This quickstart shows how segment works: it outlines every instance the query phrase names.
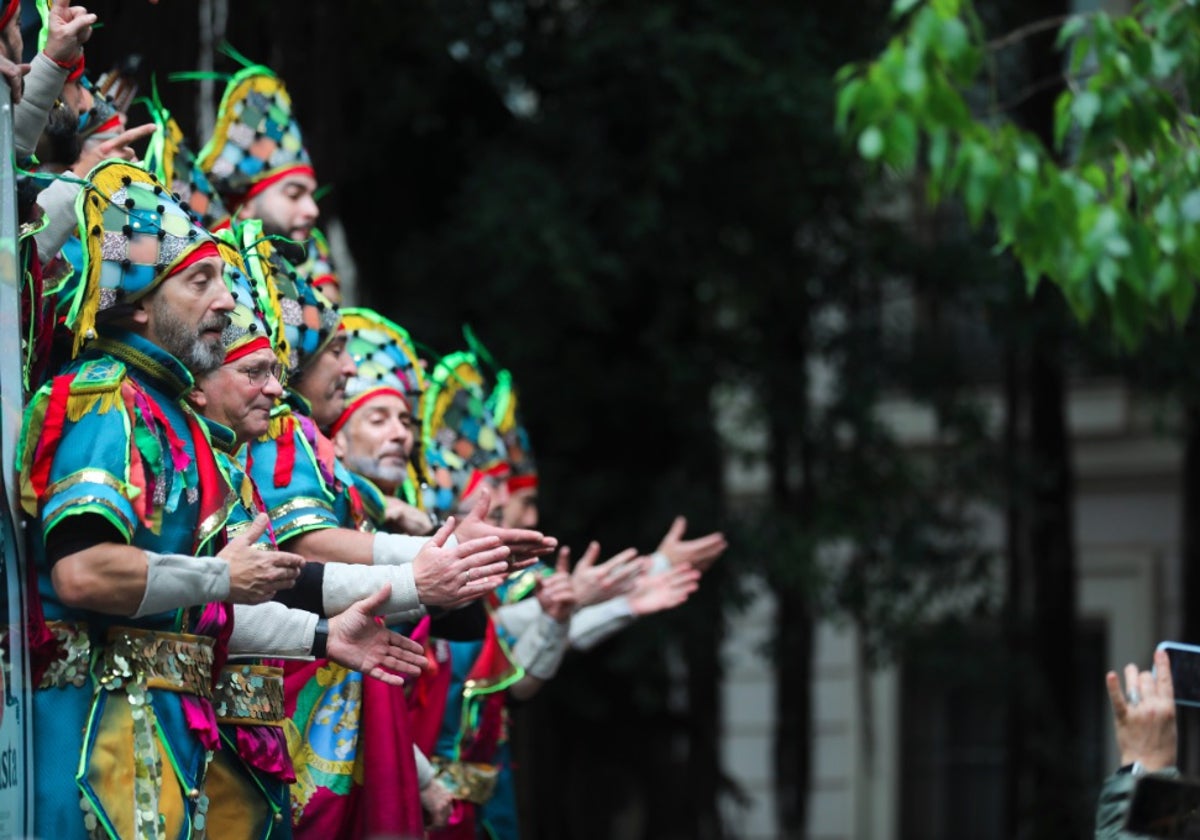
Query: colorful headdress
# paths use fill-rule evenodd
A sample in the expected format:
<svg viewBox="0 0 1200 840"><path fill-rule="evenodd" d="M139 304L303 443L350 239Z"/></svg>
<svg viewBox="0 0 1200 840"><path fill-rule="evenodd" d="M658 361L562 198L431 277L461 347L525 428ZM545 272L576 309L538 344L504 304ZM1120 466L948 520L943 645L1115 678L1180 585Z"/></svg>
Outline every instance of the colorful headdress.
<svg viewBox="0 0 1200 840"><path fill-rule="evenodd" d="M406 330L373 310L364 308L349 308L342 311L342 328L347 336L346 348L356 363L357 371L347 384L345 410L331 428L331 435L335 433L363 403L380 394L392 394L404 400L415 415L418 409L420 397L425 388L425 376L412 340Z"/></svg>
<svg viewBox="0 0 1200 840"><path fill-rule="evenodd" d="M193 219L168 190L143 169L123 161L111 160L100 163L90 174L86 187L81 191L76 204L83 261L65 323L75 334L75 351L94 333L96 314L121 302L133 302L144 296L177 269L200 256L219 255L237 264L241 261L235 250L219 242Z"/></svg>
<svg viewBox="0 0 1200 840"><path fill-rule="evenodd" d="M490 352L482 343L470 326L464 326L463 335L471 350L484 365L494 372L495 382L487 397L486 406L492 417L493 422L505 445L511 471L507 480L508 490L513 491L538 485L538 474L529 436L518 409L518 394L513 384L511 372L500 367Z"/></svg>
<svg viewBox="0 0 1200 840"><path fill-rule="evenodd" d="M538 472L528 433L518 409L518 396L513 386L511 373L507 370L501 370L496 375L496 382L487 398L487 407L491 414L495 425L505 445L511 471L507 481L509 492L538 486Z"/></svg>
<svg viewBox="0 0 1200 840"><path fill-rule="evenodd" d="M225 268L225 280L231 291L235 304L228 323L222 333L222 340L226 350L225 360L226 364L262 349L273 349L270 328L267 324L266 308L254 281L243 271L228 262Z"/></svg>
<svg viewBox="0 0 1200 840"><path fill-rule="evenodd" d="M203 226L213 232L228 225L230 214L203 172L192 149L186 144L182 130L169 112L162 105L155 89L150 100L144 100L157 129L151 138L144 161L145 167L185 203L200 219Z"/></svg>
<svg viewBox="0 0 1200 840"><path fill-rule="evenodd" d="M307 255L303 270L311 279L312 284L324 292L328 285L340 290L340 282L328 243L323 233L319 230L314 228L307 244Z"/></svg>
<svg viewBox="0 0 1200 840"><path fill-rule="evenodd" d="M282 255L275 251L271 258L275 271L274 275L279 297L281 320L289 352L287 365L290 376L296 376L320 353L339 330L341 317L339 307L323 295L308 278L291 265Z"/></svg>
<svg viewBox="0 0 1200 840"><path fill-rule="evenodd" d="M199 153L199 165L231 210L236 210L240 205L271 184L299 170L315 177L310 157L304 146L300 128L293 115L291 99L282 80L268 68L260 65L250 65L231 77L223 95L213 136Z"/></svg>
<svg viewBox="0 0 1200 840"><path fill-rule="evenodd" d="M484 477L505 478L508 472L507 457L504 446L485 403L482 377L474 353L458 352L442 358L428 377L428 384L422 403L422 453L424 472L432 480L426 492L425 508L441 516L452 513L457 503L471 493Z"/></svg>
<svg viewBox="0 0 1200 840"><path fill-rule="evenodd" d="M250 288L249 299L254 303L248 304L255 316L260 317L263 334L282 366L288 367L290 353L281 313L282 308L277 285L277 272L283 260L277 255L271 238L264 234L261 219L235 221L231 227L218 233L218 237L231 244L241 253L245 266L246 281ZM241 305L240 296L235 290L235 300Z"/></svg>

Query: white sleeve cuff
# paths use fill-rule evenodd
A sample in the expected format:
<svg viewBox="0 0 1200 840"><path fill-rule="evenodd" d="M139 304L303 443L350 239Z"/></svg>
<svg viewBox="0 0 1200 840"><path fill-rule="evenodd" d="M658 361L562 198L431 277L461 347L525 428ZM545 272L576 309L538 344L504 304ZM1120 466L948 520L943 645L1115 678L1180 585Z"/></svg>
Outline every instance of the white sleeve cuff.
<svg viewBox="0 0 1200 840"><path fill-rule="evenodd" d="M513 658L523 667L527 674L541 680L548 680L554 676L569 645L568 623L556 621L543 613L536 622L520 636L513 648Z"/></svg>
<svg viewBox="0 0 1200 840"><path fill-rule="evenodd" d="M512 636L519 637L527 630L542 612L541 606L535 597L529 597L512 604L505 604L496 608L493 613L493 618Z"/></svg>
<svg viewBox="0 0 1200 840"><path fill-rule="evenodd" d="M655 551L651 556L651 563L650 568L647 574L652 575L659 574L668 571L672 568L672 564L669 558L661 551Z"/></svg>
<svg viewBox="0 0 1200 840"><path fill-rule="evenodd" d="M589 650L633 622L636 618L626 597L621 596L579 610L573 615L570 626L570 641L573 648L583 651Z"/></svg>
<svg viewBox="0 0 1200 840"><path fill-rule="evenodd" d="M433 766L429 760L421 750L414 744L413 749L418 785L418 789L423 789L429 785L434 779L436 774Z"/></svg>
<svg viewBox="0 0 1200 840"><path fill-rule="evenodd" d="M412 564L369 566L359 564L325 563L323 573L323 586L322 597L325 614L331 616L339 614L356 602L376 593L386 582L392 585L391 595L379 611L393 621L406 621L419 619L425 613L419 601Z"/></svg>
<svg viewBox="0 0 1200 840"><path fill-rule="evenodd" d="M430 538L382 532L376 532L372 547L373 561L375 565L384 566L394 566L412 563L417 554Z"/></svg>
<svg viewBox="0 0 1200 840"><path fill-rule="evenodd" d="M316 614L288 607L274 600L258 605L234 605L234 624L229 643L230 654L252 654L275 657L296 658L310 657L318 619Z"/></svg>
<svg viewBox="0 0 1200 840"><path fill-rule="evenodd" d="M228 562L219 558L199 557L177 554L162 554L146 551L147 565L147 578L143 598L133 618L228 599L230 590L230 571Z"/></svg>

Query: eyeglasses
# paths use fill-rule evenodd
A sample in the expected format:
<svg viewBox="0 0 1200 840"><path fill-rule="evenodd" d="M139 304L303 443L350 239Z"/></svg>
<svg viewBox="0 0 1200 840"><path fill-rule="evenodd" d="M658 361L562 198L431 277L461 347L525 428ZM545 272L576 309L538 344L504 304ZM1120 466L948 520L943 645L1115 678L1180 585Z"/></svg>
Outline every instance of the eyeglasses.
<svg viewBox="0 0 1200 840"><path fill-rule="evenodd" d="M250 367L237 368L238 372L246 376L249 383L252 387L261 387L266 384L269 378L273 378L283 384L283 368L280 363L276 362L272 364L261 364Z"/></svg>

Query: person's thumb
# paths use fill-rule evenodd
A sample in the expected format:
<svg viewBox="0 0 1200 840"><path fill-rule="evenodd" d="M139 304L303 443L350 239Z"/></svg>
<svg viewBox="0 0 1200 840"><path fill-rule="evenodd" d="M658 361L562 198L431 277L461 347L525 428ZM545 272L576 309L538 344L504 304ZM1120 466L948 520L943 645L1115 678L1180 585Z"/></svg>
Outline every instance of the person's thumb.
<svg viewBox="0 0 1200 840"><path fill-rule="evenodd" d="M385 583L377 592L361 600L355 605L357 609L366 614L373 615L385 604L391 594L391 583Z"/></svg>
<svg viewBox="0 0 1200 840"><path fill-rule="evenodd" d="M678 541L682 538L686 530L687 525L687 521L685 517L681 515L675 518L666 535L663 541L666 542L670 540Z"/></svg>
<svg viewBox="0 0 1200 840"><path fill-rule="evenodd" d="M593 540L589 544L584 554L581 558L578 565L588 568L594 565L600 554L600 544Z"/></svg>
<svg viewBox="0 0 1200 840"><path fill-rule="evenodd" d="M269 522L269 516L265 513L259 513L255 518L235 539L243 541L248 545L254 544L266 532Z"/></svg>
<svg viewBox="0 0 1200 840"><path fill-rule="evenodd" d="M455 518L451 515L443 524L431 537L431 541L435 546L440 548L444 546L450 536L454 531L457 524Z"/></svg>

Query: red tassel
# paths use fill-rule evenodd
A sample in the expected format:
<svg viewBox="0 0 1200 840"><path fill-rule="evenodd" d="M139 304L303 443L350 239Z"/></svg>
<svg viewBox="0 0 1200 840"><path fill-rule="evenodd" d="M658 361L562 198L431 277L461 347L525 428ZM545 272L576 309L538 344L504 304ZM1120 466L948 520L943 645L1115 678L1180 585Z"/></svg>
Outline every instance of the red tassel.
<svg viewBox="0 0 1200 840"><path fill-rule="evenodd" d="M295 458L294 422L289 417L289 422L285 422L281 434L275 439L276 447L276 459L274 467L274 487L281 488L288 486L294 468Z"/></svg>
<svg viewBox="0 0 1200 840"><path fill-rule="evenodd" d="M66 417L68 400L73 376L65 375L54 379L39 441L30 475L30 483L40 505L44 493L48 485L49 476L58 444L61 438Z"/></svg>

